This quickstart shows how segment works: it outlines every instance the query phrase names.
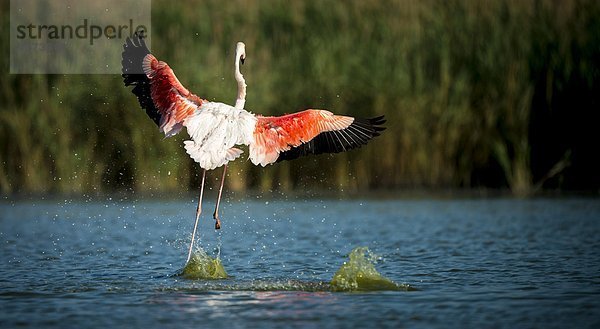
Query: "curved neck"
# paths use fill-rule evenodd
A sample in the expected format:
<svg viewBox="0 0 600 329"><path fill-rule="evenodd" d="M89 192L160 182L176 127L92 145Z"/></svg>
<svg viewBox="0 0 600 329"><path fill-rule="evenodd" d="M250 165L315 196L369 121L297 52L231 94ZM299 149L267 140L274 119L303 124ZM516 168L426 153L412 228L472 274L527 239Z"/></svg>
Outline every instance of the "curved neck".
<svg viewBox="0 0 600 329"><path fill-rule="evenodd" d="M237 82L238 90L237 97L235 105L236 108L243 109L245 104L246 92L246 88L247 86L244 78L240 71L240 64L245 58L245 46L243 42L238 42L236 49L235 64L235 71L234 75Z"/></svg>

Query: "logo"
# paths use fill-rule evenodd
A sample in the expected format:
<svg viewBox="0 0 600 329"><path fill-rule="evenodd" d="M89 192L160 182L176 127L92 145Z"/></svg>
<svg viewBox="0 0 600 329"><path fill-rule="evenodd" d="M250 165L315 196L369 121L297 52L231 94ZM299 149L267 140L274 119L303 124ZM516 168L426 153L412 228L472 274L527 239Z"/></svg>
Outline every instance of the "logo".
<svg viewBox="0 0 600 329"><path fill-rule="evenodd" d="M120 74L122 46L126 38L136 34L144 36L146 42L150 47L150 34L151 0L116 0L94 1L90 0L68 1L44 0L10 0L10 74Z"/></svg>

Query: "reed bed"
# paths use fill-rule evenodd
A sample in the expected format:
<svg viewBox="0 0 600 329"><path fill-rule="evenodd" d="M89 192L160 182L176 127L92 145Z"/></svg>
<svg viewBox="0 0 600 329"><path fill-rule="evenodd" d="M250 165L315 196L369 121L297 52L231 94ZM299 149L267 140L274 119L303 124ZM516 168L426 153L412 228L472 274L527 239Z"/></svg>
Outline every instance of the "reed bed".
<svg viewBox="0 0 600 329"><path fill-rule="evenodd" d="M342 155L310 157L261 169L245 160L232 164L227 184L231 190L290 190L307 188L358 191L369 189L424 188L505 188L518 195L529 195L541 189L600 188L597 169L590 168L599 134L590 122L598 119L600 36L600 2L592 0L540 1L495 0L489 1L275 1L154 1L152 11L152 52L171 65L182 82L201 97L233 104L236 88L232 73L233 52L236 41L245 41L249 55L243 69L248 84L247 109L260 114L277 115L308 108L321 108L362 117L386 115L388 129L367 147ZM117 75L11 75L4 73L0 83L0 193L31 192L83 193L121 190L166 192L197 187L199 170L182 149L183 136L164 139L138 106L136 100ZM8 3L0 5L2 18L0 40L4 54L0 59L4 71L8 68Z"/></svg>

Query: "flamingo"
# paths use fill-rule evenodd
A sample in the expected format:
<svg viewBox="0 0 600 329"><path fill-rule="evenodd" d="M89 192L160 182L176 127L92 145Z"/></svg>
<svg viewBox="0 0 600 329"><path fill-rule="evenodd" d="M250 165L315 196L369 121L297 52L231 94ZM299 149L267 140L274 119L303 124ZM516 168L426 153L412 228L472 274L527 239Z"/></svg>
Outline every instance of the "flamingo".
<svg viewBox="0 0 600 329"><path fill-rule="evenodd" d="M255 165L264 166L285 160L292 160L305 155L328 153L338 153L361 147L384 130L385 116L364 119L335 114L325 109L309 109L281 116L265 116L254 114L244 109L246 92L246 84L239 68L246 58L245 45L240 42L236 45L235 64L235 76L238 86L238 91L235 106L203 99L192 93L182 85L168 64L157 59L146 46L143 36L135 34L132 38L127 38L122 55L122 75L125 86L133 86L132 92L137 98L141 107L167 137L175 135L185 127L190 138L184 142L184 147L189 156L203 169L196 218L186 264L190 261L199 218L202 211L201 207L206 171L224 167L214 213L215 229L220 229L221 225L218 213L228 162L235 160L244 152L236 146L245 145L249 147L249 159Z"/></svg>

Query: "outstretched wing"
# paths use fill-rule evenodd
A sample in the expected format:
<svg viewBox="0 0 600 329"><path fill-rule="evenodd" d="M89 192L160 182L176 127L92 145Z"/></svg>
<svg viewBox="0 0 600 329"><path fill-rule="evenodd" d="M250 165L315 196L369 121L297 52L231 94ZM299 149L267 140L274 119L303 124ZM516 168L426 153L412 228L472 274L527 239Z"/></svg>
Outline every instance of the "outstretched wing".
<svg viewBox="0 0 600 329"><path fill-rule="evenodd" d="M179 132L183 125L183 121L205 102L185 88L179 81L167 63L158 60L151 54L142 37L136 34L133 38L127 38L122 55L122 75L126 86L133 85L134 87L132 91L137 97L141 106L152 120L157 124L165 135L171 136Z"/></svg>
<svg viewBox="0 0 600 329"><path fill-rule="evenodd" d="M364 145L372 138L380 135L380 131L386 129L381 125L386 122L383 116L371 119L359 119L348 116L335 115L327 110L308 110L279 117L259 117L256 126L253 136L253 141L250 145L250 159L255 164L265 165L279 161L295 159L299 157L311 154L336 153L350 150Z"/></svg>

